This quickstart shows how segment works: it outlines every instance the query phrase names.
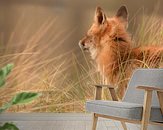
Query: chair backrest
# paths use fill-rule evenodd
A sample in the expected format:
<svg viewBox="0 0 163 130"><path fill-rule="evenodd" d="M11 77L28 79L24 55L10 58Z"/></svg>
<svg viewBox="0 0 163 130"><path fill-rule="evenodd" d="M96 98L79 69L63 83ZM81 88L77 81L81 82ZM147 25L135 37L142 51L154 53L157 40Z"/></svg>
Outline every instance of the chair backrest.
<svg viewBox="0 0 163 130"><path fill-rule="evenodd" d="M136 89L137 86L143 86L156 87L163 88L163 69L139 69L135 70L129 82L128 87L128 88L125 95L123 99L123 101L134 103L136 103L143 104L144 100L144 91L142 90ZM158 98L156 92L154 92L152 100L152 106L159 106Z"/></svg>

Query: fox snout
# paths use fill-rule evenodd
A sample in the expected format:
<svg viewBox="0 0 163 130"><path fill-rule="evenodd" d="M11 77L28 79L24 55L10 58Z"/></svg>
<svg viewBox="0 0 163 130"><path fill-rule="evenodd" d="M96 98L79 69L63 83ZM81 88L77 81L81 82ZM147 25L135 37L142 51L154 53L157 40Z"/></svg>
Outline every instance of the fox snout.
<svg viewBox="0 0 163 130"><path fill-rule="evenodd" d="M80 40L79 43L79 47L83 50L87 50L86 46L85 45L85 41L84 40Z"/></svg>

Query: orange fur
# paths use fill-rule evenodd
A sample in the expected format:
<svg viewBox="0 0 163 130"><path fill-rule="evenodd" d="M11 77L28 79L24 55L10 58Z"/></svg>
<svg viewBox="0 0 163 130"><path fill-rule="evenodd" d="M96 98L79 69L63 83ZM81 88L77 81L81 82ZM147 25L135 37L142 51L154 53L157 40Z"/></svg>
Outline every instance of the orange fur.
<svg viewBox="0 0 163 130"><path fill-rule="evenodd" d="M163 48L163 47L149 46L151 47L144 47L132 48L131 39L129 33L126 31L128 16L127 10L125 6L122 6L118 11L116 15L112 18L107 18L103 11L100 7L97 7L95 14L95 19L93 24L87 33L85 37L81 40L80 41L80 45L82 49L87 50L91 53L92 59L94 59L96 62L101 73L104 74L108 81L108 82L114 86L116 86L119 79L122 78L122 71L123 71L124 75L123 79L128 78L130 77L132 72L134 68L143 67L140 61L145 61L151 67L158 67L161 59L161 55ZM119 97L122 98L126 89L127 80L126 82L120 83L118 84L119 92ZM123 68L124 70L120 70Z"/></svg>

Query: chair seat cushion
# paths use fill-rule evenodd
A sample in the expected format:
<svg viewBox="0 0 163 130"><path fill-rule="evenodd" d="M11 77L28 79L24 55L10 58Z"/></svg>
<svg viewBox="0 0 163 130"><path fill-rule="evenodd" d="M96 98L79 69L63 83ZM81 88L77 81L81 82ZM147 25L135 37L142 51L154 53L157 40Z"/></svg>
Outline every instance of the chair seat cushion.
<svg viewBox="0 0 163 130"><path fill-rule="evenodd" d="M140 120L142 119L143 105L141 104L132 103L116 101L112 101L96 100L91 100L86 102L86 109L87 111L99 114L111 116L116 117L132 120ZM156 122L163 122L163 114L162 116L160 108L156 107L152 107L150 120Z"/></svg>

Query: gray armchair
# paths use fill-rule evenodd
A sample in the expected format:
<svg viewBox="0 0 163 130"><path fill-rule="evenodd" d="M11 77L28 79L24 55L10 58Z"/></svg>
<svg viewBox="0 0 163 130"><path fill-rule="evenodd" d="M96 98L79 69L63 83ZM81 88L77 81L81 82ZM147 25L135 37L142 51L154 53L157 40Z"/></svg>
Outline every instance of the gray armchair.
<svg viewBox="0 0 163 130"><path fill-rule="evenodd" d="M115 93L114 88L113 88L108 85L95 85L96 89L95 100L87 101L86 104L86 110L93 113L93 119L92 130L96 130L97 120L98 122L98 117L108 118L111 119L121 121L124 130L128 130L127 129L125 122L129 123L140 124L141 124L141 130L147 130L148 124L156 125L160 125L163 126L163 69L137 69L133 74L129 82L127 91L122 101L118 101ZM108 87L112 96L113 100L114 101L107 101L101 100L101 97L102 87Z"/></svg>

